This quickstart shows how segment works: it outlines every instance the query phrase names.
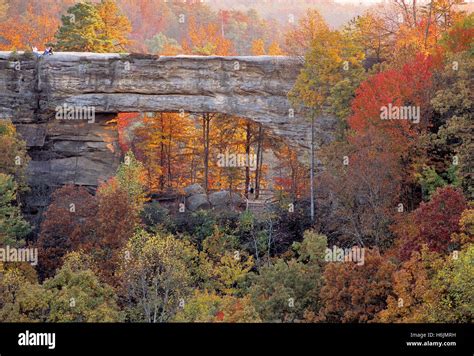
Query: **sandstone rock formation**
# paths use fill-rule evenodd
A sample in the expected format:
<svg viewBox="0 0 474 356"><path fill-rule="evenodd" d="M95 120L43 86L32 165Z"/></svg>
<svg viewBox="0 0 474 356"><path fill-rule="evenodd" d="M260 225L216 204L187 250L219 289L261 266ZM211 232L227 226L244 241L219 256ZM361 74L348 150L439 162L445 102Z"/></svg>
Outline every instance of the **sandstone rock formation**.
<svg viewBox="0 0 474 356"><path fill-rule="evenodd" d="M190 210L191 211L203 210L210 209L210 204L206 194L196 194L186 198L186 208Z"/></svg>
<svg viewBox="0 0 474 356"><path fill-rule="evenodd" d="M286 95L294 84L300 69L300 62L287 57L204 57L194 56L160 57L141 55L100 54L88 53L58 53L38 59L31 55L0 52L0 119L11 119L26 140L32 157L30 172L32 183L43 182L49 186L71 183L94 187L103 179L110 177L119 163L120 155L117 144L117 132L106 122L118 112L217 112L243 117L263 124L267 132L281 136L300 148L307 148L309 144L309 125L303 116L292 110ZM57 109L63 105L94 108L96 116L93 122L82 120L57 120L55 116ZM335 125L335 119L322 117L317 120L316 136L319 143L330 141Z"/></svg>
<svg viewBox="0 0 474 356"><path fill-rule="evenodd" d="M240 194L224 190L211 193L207 195L204 193L204 189L198 184L194 184L184 189L187 196L186 199L186 208L192 211L211 209L219 209L217 210L232 208L232 209L244 206L245 204L245 199Z"/></svg>
<svg viewBox="0 0 474 356"><path fill-rule="evenodd" d="M195 183L184 188L184 193L185 191L186 196L189 196L197 194L205 194L205 191L203 187L199 184Z"/></svg>
<svg viewBox="0 0 474 356"><path fill-rule="evenodd" d="M245 204L244 198L239 194L234 192L232 193L228 191L220 191L209 194L209 201L212 207L219 209L223 209L227 207L234 207Z"/></svg>

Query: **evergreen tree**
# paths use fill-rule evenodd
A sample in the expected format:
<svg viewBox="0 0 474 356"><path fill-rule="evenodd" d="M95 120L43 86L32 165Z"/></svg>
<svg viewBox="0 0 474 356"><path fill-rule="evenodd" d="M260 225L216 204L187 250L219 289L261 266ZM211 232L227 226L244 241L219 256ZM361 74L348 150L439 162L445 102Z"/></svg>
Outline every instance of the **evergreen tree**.
<svg viewBox="0 0 474 356"><path fill-rule="evenodd" d="M67 15L62 16L62 25L56 34L56 48L60 50L67 51L104 52L111 52L122 50L128 42L126 37L131 28L130 24L126 16L122 15L113 0L106 0L96 5L89 2L78 3L67 10Z"/></svg>

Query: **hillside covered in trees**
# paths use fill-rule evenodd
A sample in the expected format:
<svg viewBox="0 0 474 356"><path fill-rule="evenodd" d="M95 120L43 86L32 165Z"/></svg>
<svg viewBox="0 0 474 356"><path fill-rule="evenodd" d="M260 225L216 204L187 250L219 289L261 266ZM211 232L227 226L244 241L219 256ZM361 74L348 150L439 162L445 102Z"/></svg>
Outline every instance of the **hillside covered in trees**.
<svg viewBox="0 0 474 356"><path fill-rule="evenodd" d="M303 67L287 99L296 110L303 113L311 128L323 117L333 117L338 123L332 141L319 148L314 133L309 147L297 147L252 121L219 113L158 112L154 113L120 113L111 120L119 137L121 162L114 176L99 183L97 189L73 184L56 186L38 220L31 220L24 212L36 178L28 175L29 147L12 122L1 115L0 124L0 322L211 322L406 323L418 322L472 323L474 319L473 94L474 19L470 7L458 0L392 0L373 6L340 5L331 1L251 7L246 1L209 3L149 0L53 1L0 0L0 50L38 55L38 61L45 46L59 52L139 53L161 56L194 55L206 56L261 55L297 57ZM24 249L38 252L35 261L19 262L7 254Z"/></svg>

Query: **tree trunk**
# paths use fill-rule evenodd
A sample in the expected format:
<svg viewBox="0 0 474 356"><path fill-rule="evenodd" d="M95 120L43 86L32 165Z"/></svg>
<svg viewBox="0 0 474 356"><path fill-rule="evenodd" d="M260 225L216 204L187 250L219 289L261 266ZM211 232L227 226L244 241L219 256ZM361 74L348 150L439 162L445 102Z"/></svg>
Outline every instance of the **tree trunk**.
<svg viewBox="0 0 474 356"><path fill-rule="evenodd" d="M163 113L160 113L161 132L160 149L160 166L161 168L159 184L160 184L160 191L164 191L165 179L164 173L165 169L165 153L164 138L165 140L164 131L164 126Z"/></svg>
<svg viewBox="0 0 474 356"><path fill-rule="evenodd" d="M249 122L247 122L246 125L246 136L245 151L246 155L247 163L245 170L245 196L248 200L249 195L250 181L250 164L249 166L250 159L250 155L251 135L251 126Z"/></svg>
<svg viewBox="0 0 474 356"><path fill-rule="evenodd" d="M203 141L204 151L203 155L204 173L204 189L207 194L208 192L208 186L209 166L209 142L210 138L209 136L210 126L210 122L211 118L209 113L204 113L203 116Z"/></svg>
<svg viewBox="0 0 474 356"><path fill-rule="evenodd" d="M173 134L172 129L173 126L171 122L172 119L170 115L169 118L169 128L168 147L168 186L171 187L172 185L172 173L171 152L172 134Z"/></svg>
<svg viewBox="0 0 474 356"><path fill-rule="evenodd" d="M263 128L261 124L260 123L258 132L257 151L256 173L255 176L255 199L259 199L260 189L261 169L262 165L263 155Z"/></svg>
<svg viewBox="0 0 474 356"><path fill-rule="evenodd" d="M311 162L310 167L311 165L310 172L310 200L311 198L310 207L311 221L314 225L315 210L314 201L314 167L315 163L314 150L314 122L315 118L314 117L315 115L313 111L311 118Z"/></svg>
<svg viewBox="0 0 474 356"><path fill-rule="evenodd" d="M426 26L424 40L424 47L426 50L428 41L429 34L429 30L431 25L431 21L433 5L433 1L431 1L429 5L429 12Z"/></svg>

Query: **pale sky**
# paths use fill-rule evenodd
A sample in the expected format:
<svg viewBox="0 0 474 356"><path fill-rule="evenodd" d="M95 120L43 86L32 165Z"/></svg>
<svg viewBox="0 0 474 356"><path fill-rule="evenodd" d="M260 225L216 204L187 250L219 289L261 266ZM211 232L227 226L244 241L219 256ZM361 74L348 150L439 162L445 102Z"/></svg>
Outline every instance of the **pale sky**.
<svg viewBox="0 0 474 356"><path fill-rule="evenodd" d="M342 3L357 3L372 4L384 1L382 0L334 0L335 2Z"/></svg>

